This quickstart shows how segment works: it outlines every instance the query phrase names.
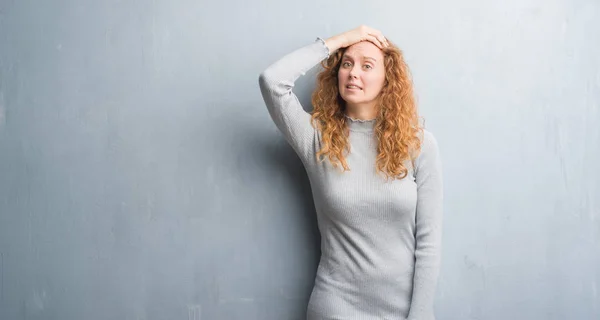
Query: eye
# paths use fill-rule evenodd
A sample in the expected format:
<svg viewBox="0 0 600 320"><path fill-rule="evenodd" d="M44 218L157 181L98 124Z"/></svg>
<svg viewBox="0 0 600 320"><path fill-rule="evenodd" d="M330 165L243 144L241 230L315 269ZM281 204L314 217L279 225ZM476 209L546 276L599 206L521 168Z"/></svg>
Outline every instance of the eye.
<svg viewBox="0 0 600 320"><path fill-rule="evenodd" d="M364 66L366 67L364 68L371 69L372 69L372 66L368 64Z"/></svg>
<svg viewBox="0 0 600 320"><path fill-rule="evenodd" d="M350 66L350 63L349 62L345 62L342 64L345 68L346 67Z"/></svg>

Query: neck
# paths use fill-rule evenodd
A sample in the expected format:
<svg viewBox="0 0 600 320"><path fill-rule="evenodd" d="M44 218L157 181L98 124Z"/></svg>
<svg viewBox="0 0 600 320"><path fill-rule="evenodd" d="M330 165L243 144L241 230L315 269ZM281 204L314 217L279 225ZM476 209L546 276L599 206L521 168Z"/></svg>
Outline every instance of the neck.
<svg viewBox="0 0 600 320"><path fill-rule="evenodd" d="M363 120L371 120L377 118L377 111L374 105L360 105L346 104L346 115L354 119Z"/></svg>

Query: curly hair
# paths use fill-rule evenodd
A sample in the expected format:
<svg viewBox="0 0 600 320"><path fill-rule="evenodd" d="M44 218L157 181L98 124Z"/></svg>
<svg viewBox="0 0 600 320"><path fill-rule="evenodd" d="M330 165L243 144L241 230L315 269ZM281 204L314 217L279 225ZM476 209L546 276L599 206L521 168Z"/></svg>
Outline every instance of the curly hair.
<svg viewBox="0 0 600 320"><path fill-rule="evenodd" d="M403 57L402 51L395 45L390 42L390 46L383 49L386 82L377 99L378 105L376 122L374 131L378 141L377 145L376 172L385 174L386 178L399 179L406 177L408 170L403 162L410 159L414 166L415 155L420 151L423 128L420 123L413 90L413 86L409 69ZM318 161L322 161L326 155L336 169L340 164L344 171L350 170L345 158L345 153L350 151L345 113L345 102L339 94L338 81L338 73L343 54L347 48L343 48L333 54L327 59L321 62L323 69L317 76L317 84L312 96L313 109L311 117L313 126L317 125L321 132L322 148L316 155Z"/></svg>

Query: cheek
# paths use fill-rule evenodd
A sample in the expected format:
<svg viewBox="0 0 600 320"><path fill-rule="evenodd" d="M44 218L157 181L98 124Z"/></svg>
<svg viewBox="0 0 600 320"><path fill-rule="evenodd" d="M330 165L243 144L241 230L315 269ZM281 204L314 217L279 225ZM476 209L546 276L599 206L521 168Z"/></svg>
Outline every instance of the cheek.
<svg viewBox="0 0 600 320"><path fill-rule="evenodd" d="M382 81L381 82L379 77L363 77L363 84L365 88L364 94L370 98L374 98L379 95L381 91L383 86L383 82Z"/></svg>
<svg viewBox="0 0 600 320"><path fill-rule="evenodd" d="M345 79L345 76L343 71L339 71L337 75L337 80L339 88L340 87L342 86L342 82L343 80L341 79Z"/></svg>
<svg viewBox="0 0 600 320"><path fill-rule="evenodd" d="M365 83L372 89L376 91L378 91L382 89L385 83L385 74L371 74L373 75L369 75L368 79L365 79Z"/></svg>

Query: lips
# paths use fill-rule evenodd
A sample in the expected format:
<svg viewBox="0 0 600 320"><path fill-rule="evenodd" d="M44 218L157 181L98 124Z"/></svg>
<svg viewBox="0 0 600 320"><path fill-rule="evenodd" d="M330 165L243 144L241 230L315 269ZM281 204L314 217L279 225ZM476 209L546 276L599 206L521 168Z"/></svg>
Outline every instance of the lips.
<svg viewBox="0 0 600 320"><path fill-rule="evenodd" d="M362 90L362 88L354 84L350 84L346 85L346 87L347 89Z"/></svg>

